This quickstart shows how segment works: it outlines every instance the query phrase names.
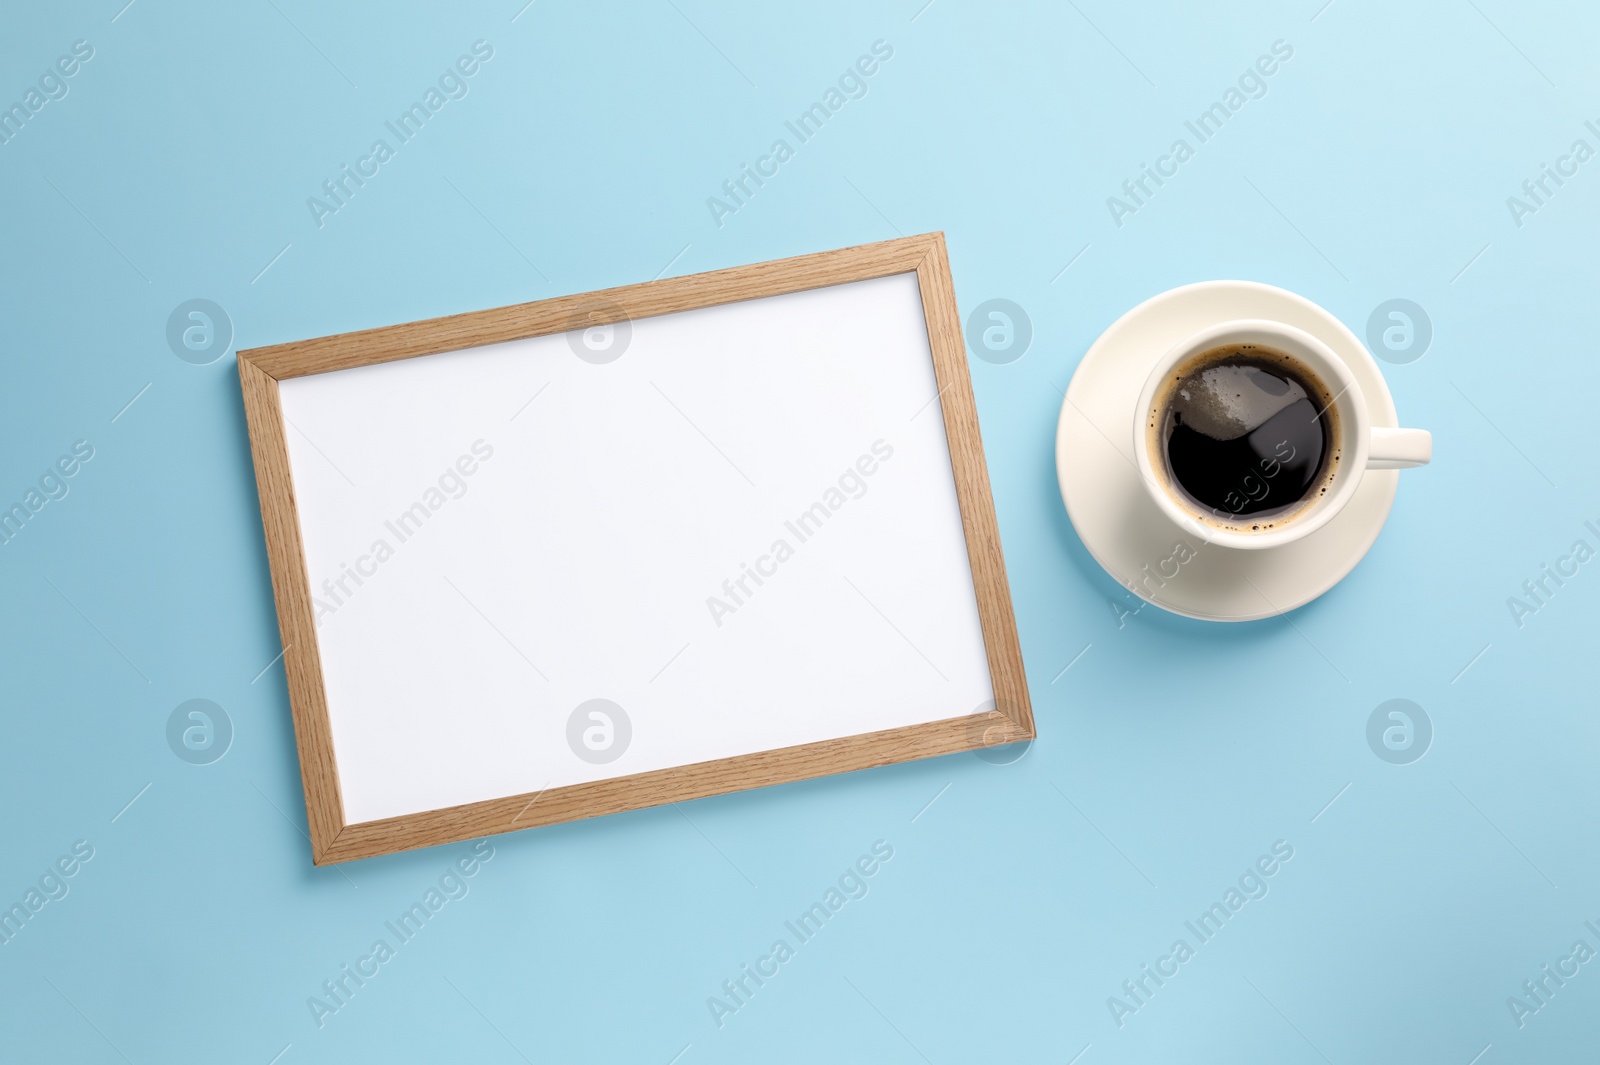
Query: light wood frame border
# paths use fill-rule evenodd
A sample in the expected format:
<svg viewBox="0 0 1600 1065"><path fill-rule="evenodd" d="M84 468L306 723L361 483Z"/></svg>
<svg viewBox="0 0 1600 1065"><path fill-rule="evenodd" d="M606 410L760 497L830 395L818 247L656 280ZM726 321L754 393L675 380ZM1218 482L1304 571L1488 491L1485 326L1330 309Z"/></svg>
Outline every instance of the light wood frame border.
<svg viewBox="0 0 1600 1065"><path fill-rule="evenodd" d="M943 233L936 233L487 310L241 351L238 363L303 782L314 864L325 865L566 821L1032 739L1035 730ZM345 821L278 385L286 379L910 272L918 278L995 700L994 711L354 824Z"/></svg>

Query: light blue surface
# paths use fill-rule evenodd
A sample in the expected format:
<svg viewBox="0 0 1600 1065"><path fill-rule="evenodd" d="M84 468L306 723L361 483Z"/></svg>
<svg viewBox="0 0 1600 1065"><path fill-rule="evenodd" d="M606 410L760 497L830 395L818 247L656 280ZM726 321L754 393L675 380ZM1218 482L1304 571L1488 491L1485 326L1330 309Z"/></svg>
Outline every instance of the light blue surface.
<svg viewBox="0 0 1600 1065"><path fill-rule="evenodd" d="M4 252L0 257L0 501L9 506L79 439L95 454L0 552L5 727L0 902L22 901L49 864L85 839L95 854L0 952L0 1056L11 1062L668 1061L1548 1062L1594 1052L1600 965L1587 964L1519 1029L1506 1000L1600 926L1595 704L1600 562L1588 562L1519 627L1506 601L1600 525L1593 309L1600 161L1590 160L1519 226L1505 202L1598 121L1594 16L1566 6L1473 2L1208 5L816 3L787 8L641 0L613 13L560 0L354 10L300 0L227 4L98 0L11 10L0 43L0 103L15 99L79 39L95 53L0 151ZM466 888L319 1029L306 1003L446 873L469 844L313 870L281 664L278 638L232 351L200 367L175 357L164 336L169 312L189 298L214 299L231 317L238 349L935 230L945 231L962 309L1005 297L1027 309L1035 335L1023 359L971 365L1040 739L1009 767L965 755L502 837ZM1052 450L1061 389L1096 334L1130 306L1170 286L1217 277L1256 278L1306 294L1364 335L1371 310L1397 296L1425 307L1435 334L1422 360L1383 365L1403 421L1435 432L1436 465L1404 476L1388 528L1349 579L1290 619L1223 627L1142 611L1086 555L1058 499ZM494 57L320 229L305 202L480 38ZM707 201L880 38L894 57L738 212L716 225ZM1294 56L1120 228L1105 203L1280 38ZM880 838L894 857L720 1029L706 1004ZM1380 761L1365 739L1369 714L1392 697L1416 701L1433 721L1432 749L1411 765ZM222 705L235 733L221 761L191 766L167 747L168 715L193 697ZM1280 839L1294 857L1205 945L1184 929ZM1196 953L1119 1029L1106 1002L1181 937Z"/></svg>

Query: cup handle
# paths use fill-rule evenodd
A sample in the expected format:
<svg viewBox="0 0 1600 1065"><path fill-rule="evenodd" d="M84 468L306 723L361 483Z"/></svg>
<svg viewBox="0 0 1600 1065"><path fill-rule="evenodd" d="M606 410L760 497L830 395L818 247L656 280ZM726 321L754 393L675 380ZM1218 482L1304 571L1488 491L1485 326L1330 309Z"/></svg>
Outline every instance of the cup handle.
<svg viewBox="0 0 1600 1065"><path fill-rule="evenodd" d="M1422 466L1430 463L1432 455L1432 434L1425 430L1402 428L1372 427L1371 431L1367 469L1398 469Z"/></svg>

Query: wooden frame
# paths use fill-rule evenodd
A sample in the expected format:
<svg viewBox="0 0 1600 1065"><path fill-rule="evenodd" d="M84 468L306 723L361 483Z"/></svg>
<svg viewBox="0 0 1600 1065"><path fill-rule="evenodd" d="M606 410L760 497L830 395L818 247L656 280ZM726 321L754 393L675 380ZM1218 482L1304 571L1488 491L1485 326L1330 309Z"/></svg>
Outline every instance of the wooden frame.
<svg viewBox="0 0 1600 1065"><path fill-rule="evenodd" d="M537 826L1031 739L1035 731L943 234L931 234L547 300L242 351L238 361L305 794L314 864L325 865ZM345 822L278 384L286 379L910 272L917 274L995 701L994 711L361 823Z"/></svg>

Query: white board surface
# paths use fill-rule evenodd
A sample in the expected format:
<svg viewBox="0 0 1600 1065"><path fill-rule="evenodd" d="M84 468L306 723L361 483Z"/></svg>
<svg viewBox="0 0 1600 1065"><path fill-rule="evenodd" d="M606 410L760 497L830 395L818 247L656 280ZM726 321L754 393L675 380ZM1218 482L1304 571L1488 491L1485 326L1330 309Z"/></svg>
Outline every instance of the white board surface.
<svg viewBox="0 0 1600 1065"><path fill-rule="evenodd" d="M917 281L912 273L639 320L614 329L536 338L281 381L280 390L346 820L353 823L972 714L993 697ZM569 718L593 698L621 706L628 727L583 715L589 737L569 744Z"/></svg>

